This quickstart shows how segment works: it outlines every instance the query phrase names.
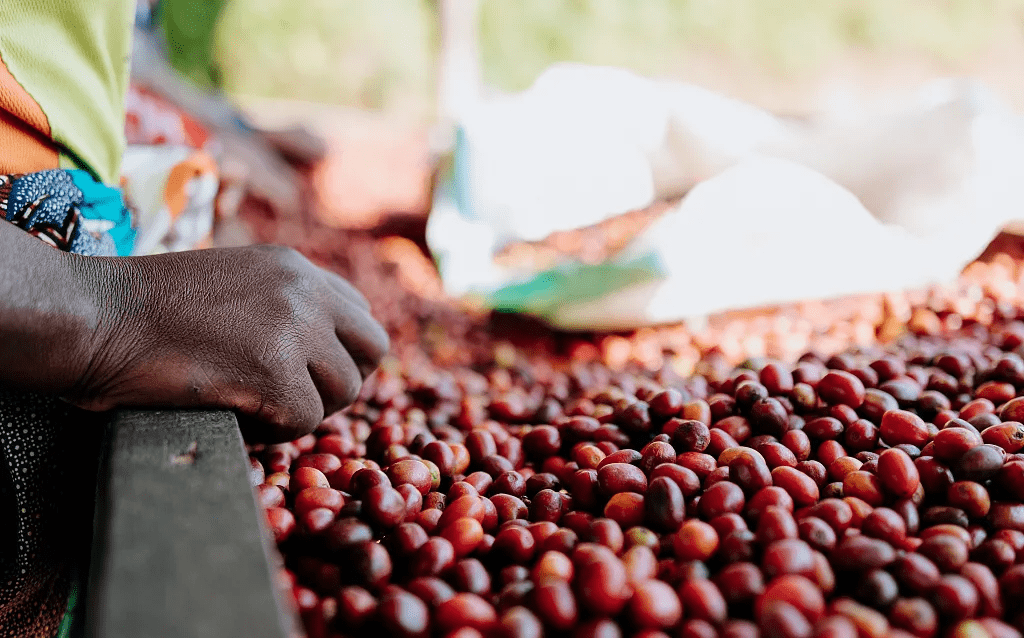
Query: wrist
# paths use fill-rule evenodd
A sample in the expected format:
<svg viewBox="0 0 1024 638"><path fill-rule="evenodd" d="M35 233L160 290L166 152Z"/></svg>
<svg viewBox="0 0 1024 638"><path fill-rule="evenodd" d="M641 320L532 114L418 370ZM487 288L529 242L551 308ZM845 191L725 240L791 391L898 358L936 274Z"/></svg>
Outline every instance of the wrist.
<svg viewBox="0 0 1024 638"><path fill-rule="evenodd" d="M96 265L87 258L67 254L49 247L10 224L0 221L0 266L6 274L0 281L0 385L30 391L60 394L70 389L89 364L91 338L99 322L100 310Z"/></svg>
<svg viewBox="0 0 1024 638"><path fill-rule="evenodd" d="M101 370L110 368L112 357L122 349L116 344L126 343L124 334L130 330L133 316L139 316L139 309L146 304L143 287L139 285L140 277L137 260L125 258L90 257L71 254L61 254L66 261L65 270L71 279L68 287L79 294L72 306L77 309L77 320L66 337L66 348L70 354L68 375L72 381L61 390L61 396L74 403L88 407L93 397L97 375L102 376ZM107 406L94 406L102 409Z"/></svg>

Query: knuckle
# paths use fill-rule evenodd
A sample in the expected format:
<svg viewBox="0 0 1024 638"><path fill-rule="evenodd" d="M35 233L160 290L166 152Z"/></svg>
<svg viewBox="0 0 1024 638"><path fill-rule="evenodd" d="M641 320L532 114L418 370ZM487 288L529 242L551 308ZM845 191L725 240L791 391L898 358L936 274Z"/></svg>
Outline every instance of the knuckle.
<svg viewBox="0 0 1024 638"><path fill-rule="evenodd" d="M312 267L310 263L299 251L289 247L278 245L261 245L253 248L257 253L261 254L275 267L280 270L294 272L300 272L308 270Z"/></svg>
<svg viewBox="0 0 1024 638"><path fill-rule="evenodd" d="M349 377L343 388L341 395L339 399L342 407L346 407L352 405L358 399L362 384L362 380L354 375Z"/></svg>
<svg viewBox="0 0 1024 638"><path fill-rule="evenodd" d="M336 383L332 385L328 396L324 396L324 402L325 410L332 413L352 405L358 399L362 384L362 378L359 372L355 370L337 371Z"/></svg>
<svg viewBox="0 0 1024 638"><path fill-rule="evenodd" d="M266 424L274 438L289 440L296 438L314 429L321 419L314 414L314 409L307 407L311 402L299 400L288 400L268 405L259 418Z"/></svg>
<svg viewBox="0 0 1024 638"><path fill-rule="evenodd" d="M277 430L285 428L292 420L288 404L275 400L264 400L256 416L262 422L271 428Z"/></svg>
<svg viewBox="0 0 1024 638"><path fill-rule="evenodd" d="M278 259L284 264L296 270L310 268L311 264L300 252L292 248L280 246L278 248Z"/></svg>
<svg viewBox="0 0 1024 638"><path fill-rule="evenodd" d="M372 370L376 368L388 353L390 349L390 338L386 330L373 320L366 331L359 353L359 363L364 376L369 374Z"/></svg>

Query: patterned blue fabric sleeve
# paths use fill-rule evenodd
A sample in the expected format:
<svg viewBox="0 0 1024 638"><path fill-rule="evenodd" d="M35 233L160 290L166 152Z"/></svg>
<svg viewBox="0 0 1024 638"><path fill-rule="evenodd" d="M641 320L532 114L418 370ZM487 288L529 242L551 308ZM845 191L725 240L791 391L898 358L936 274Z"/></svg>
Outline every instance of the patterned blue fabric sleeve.
<svg viewBox="0 0 1024 638"><path fill-rule="evenodd" d="M120 191L96 181L86 171L53 169L24 175L0 175L0 211L5 219L59 250L86 255L98 256L131 255L136 233L130 211L125 205Z"/></svg>

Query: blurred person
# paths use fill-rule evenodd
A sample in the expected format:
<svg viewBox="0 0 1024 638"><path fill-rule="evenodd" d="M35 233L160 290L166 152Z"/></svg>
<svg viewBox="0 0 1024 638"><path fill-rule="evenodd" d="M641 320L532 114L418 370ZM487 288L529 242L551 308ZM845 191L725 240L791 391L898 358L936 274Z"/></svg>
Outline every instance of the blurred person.
<svg viewBox="0 0 1024 638"><path fill-rule="evenodd" d="M116 187L124 147L124 114L135 7L132 0L5 0L0 19L0 216L0 401L0 637L70 635L85 568L91 522L91 484L80 472L95 468L98 412L122 406L223 408L236 411L247 439L288 440L310 431L327 415L349 404L388 347L388 336L372 317L365 299L344 280L313 265L294 251L271 246L187 251L132 257L141 228Z"/></svg>
<svg viewBox="0 0 1024 638"><path fill-rule="evenodd" d="M302 128L274 131L260 130L220 92L221 78L219 67L213 62L215 31L226 2L222 0L195 2L191 0L139 0L135 23L131 82L136 87L155 94L183 111L209 130L214 139L221 172L226 180L243 184L247 191L269 204L280 217L295 220L302 212L299 175L291 164L310 165L323 158L326 148L323 141Z"/></svg>

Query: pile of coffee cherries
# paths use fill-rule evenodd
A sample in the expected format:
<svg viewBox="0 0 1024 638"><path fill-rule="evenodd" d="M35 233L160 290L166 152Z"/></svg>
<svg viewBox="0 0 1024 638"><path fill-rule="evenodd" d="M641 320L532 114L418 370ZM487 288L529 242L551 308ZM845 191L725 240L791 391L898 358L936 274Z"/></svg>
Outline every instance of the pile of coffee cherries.
<svg viewBox="0 0 1024 638"><path fill-rule="evenodd" d="M382 635L401 637L617 637L744 638L1020 637L1024 631L1024 396L1024 321L1009 319L986 325L967 322L953 333L909 336L886 348L861 348L826 358L807 354L794 363L758 359L722 373L678 377L669 371L611 370L599 361L558 361L499 346L491 360L475 367L446 367L413 355L386 362L351 409L327 418L314 433L290 443L250 447L256 493L283 558L281 572L310 638Z"/></svg>

